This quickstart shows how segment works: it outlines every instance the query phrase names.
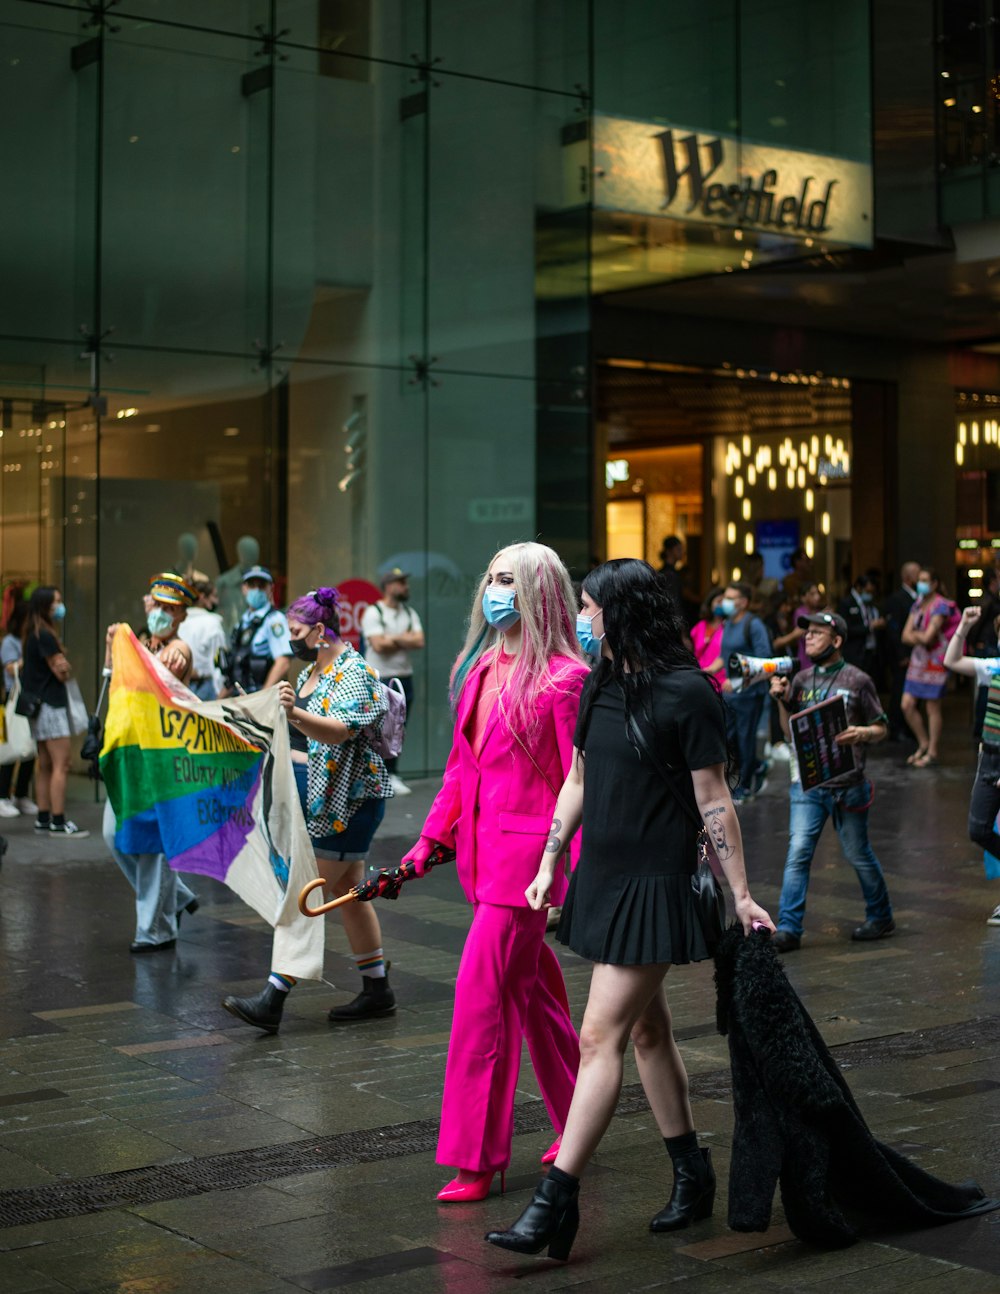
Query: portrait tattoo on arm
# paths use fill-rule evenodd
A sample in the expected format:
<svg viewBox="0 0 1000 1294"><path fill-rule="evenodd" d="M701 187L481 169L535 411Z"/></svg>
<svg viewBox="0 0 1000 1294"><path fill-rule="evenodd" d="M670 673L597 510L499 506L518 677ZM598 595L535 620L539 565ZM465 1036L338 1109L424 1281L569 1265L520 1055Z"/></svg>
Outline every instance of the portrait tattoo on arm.
<svg viewBox="0 0 1000 1294"><path fill-rule="evenodd" d="M554 818L550 828L550 834L547 840L544 848L545 852L553 854L559 854L563 847L559 838L559 833L562 828L562 823L560 819Z"/></svg>
<svg viewBox="0 0 1000 1294"><path fill-rule="evenodd" d="M703 813L711 841L720 860L727 860L735 853L735 847L729 840L725 820L725 806L714 806Z"/></svg>

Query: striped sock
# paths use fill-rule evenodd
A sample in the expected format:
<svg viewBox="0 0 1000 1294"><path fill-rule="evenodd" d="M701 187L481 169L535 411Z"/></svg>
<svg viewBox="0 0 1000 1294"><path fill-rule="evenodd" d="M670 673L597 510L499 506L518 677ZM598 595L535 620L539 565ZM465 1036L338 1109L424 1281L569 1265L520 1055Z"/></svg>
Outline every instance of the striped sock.
<svg viewBox="0 0 1000 1294"><path fill-rule="evenodd" d="M268 983L283 992L288 992L298 981L293 977L272 971L268 978Z"/></svg>
<svg viewBox="0 0 1000 1294"><path fill-rule="evenodd" d="M360 954L352 954L362 976L376 978L385 977L386 971L383 950L380 946L371 952Z"/></svg>

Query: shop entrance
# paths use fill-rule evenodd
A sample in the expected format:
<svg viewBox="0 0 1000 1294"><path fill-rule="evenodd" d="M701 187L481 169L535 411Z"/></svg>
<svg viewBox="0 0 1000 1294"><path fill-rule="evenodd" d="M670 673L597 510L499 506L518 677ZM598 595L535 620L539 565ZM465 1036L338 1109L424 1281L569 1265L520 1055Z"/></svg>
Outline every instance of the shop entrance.
<svg viewBox="0 0 1000 1294"><path fill-rule="evenodd" d="M659 567L662 539L675 534L684 541L687 556L681 573L686 603L692 610L711 586L752 575L774 588L791 571L794 552L803 549L815 575L834 595L851 579L851 383L845 378L736 369L699 370L626 359L611 359L598 366L598 430L605 471L605 505L598 519L608 557L642 557ZM760 557L764 570L753 568L752 556Z"/></svg>

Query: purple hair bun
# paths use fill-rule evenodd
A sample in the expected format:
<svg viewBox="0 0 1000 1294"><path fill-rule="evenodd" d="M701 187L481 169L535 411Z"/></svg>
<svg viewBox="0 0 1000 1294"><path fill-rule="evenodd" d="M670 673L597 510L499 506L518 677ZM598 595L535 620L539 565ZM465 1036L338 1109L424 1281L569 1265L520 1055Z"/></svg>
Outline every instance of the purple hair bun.
<svg viewBox="0 0 1000 1294"><path fill-rule="evenodd" d="M336 634L339 633L339 596L337 590L331 587L322 587L310 591L296 600L288 609L287 615L309 625L322 623Z"/></svg>

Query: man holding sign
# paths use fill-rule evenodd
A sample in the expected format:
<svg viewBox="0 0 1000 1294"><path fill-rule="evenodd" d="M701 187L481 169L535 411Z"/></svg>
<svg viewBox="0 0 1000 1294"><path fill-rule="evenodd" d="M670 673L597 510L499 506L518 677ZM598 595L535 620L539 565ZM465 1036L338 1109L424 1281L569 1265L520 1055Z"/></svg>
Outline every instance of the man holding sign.
<svg viewBox="0 0 1000 1294"><path fill-rule="evenodd" d="M868 814L874 790L864 771L865 746L886 739L888 723L871 677L843 659L842 651L848 629L842 617L829 611L798 617L798 626L805 630L805 652L810 665L792 677L773 677L769 691L778 702L782 730L796 752L791 764L789 846L786 860L776 933L770 942L782 953L800 948L811 862L827 817L832 817L845 858L855 868L865 901L865 921L852 932L853 940L870 941L890 936L896 927L881 865L873 852L868 835Z"/></svg>

